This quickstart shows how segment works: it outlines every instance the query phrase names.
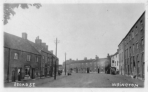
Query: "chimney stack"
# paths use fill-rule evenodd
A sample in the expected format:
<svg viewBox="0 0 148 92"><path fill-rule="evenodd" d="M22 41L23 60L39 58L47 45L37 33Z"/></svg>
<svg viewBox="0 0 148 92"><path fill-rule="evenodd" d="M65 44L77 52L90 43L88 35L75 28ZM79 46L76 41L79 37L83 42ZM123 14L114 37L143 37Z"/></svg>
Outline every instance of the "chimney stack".
<svg viewBox="0 0 148 92"><path fill-rule="evenodd" d="M47 49L45 48L46 44L46 43L43 42L41 45L43 49Z"/></svg>
<svg viewBox="0 0 148 92"><path fill-rule="evenodd" d="M99 58L96 54L96 60L99 60Z"/></svg>
<svg viewBox="0 0 148 92"><path fill-rule="evenodd" d="M42 42L41 38L40 40L38 35L35 40L35 43L39 45L40 47L42 43Z"/></svg>
<svg viewBox="0 0 148 92"><path fill-rule="evenodd" d="M46 50L48 50L48 45L46 45Z"/></svg>
<svg viewBox="0 0 148 92"><path fill-rule="evenodd" d="M22 33L22 37L23 39L27 39L27 33L23 32L25 33Z"/></svg>
<svg viewBox="0 0 148 92"><path fill-rule="evenodd" d="M87 57L85 57L84 60L87 60Z"/></svg>
<svg viewBox="0 0 148 92"><path fill-rule="evenodd" d="M51 50L50 51L53 55L53 50Z"/></svg>

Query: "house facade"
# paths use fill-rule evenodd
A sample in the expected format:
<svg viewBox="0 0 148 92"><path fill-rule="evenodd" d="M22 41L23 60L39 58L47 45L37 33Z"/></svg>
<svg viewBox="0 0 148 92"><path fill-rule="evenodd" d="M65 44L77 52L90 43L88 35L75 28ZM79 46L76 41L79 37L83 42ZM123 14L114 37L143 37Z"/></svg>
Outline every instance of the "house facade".
<svg viewBox="0 0 148 92"><path fill-rule="evenodd" d="M27 39L27 35L26 33L22 33L22 37L20 37L4 32L4 81L7 82L22 81L20 80L32 79L37 78L42 76L51 75L51 72L53 72L53 68L52 70L51 67L54 67L52 62L55 62L54 59L57 60L58 60L52 53L48 51L48 46L44 44L44 46L39 47L37 43L36 42L34 43L30 41ZM44 48L44 50L43 49L41 50L38 48ZM42 51L46 50L46 53L45 53Z"/></svg>
<svg viewBox="0 0 148 92"><path fill-rule="evenodd" d="M122 66L124 66L124 74L127 75L132 76L137 78L141 78L144 79L144 69L145 63L144 58L145 52L144 54L145 34L145 12L144 12L132 27L130 30L120 43L121 43L123 44L119 44L119 49L121 52L119 53L120 55L122 51L124 53L121 55L120 56L120 60L119 58L120 62L124 61L124 65L122 65L122 62L121 65ZM122 56L122 60L121 58Z"/></svg>
<svg viewBox="0 0 148 92"><path fill-rule="evenodd" d="M67 71L71 69L74 71L72 72L81 73L94 72L98 72L98 73L102 72L107 73L107 71L111 71L107 69L110 69L110 59L108 58L100 58L97 56L96 55L95 59L87 59L85 56L84 60L71 60L73 59L66 60L66 71ZM63 66L64 72L65 70L65 63L64 61Z"/></svg>
<svg viewBox="0 0 148 92"><path fill-rule="evenodd" d="M119 74L124 75L125 68L124 61L124 43L122 41L118 46L119 50L118 54L119 52Z"/></svg>
<svg viewBox="0 0 148 92"><path fill-rule="evenodd" d="M111 56L111 68L114 68L117 75L119 72L119 55L117 51L115 54Z"/></svg>

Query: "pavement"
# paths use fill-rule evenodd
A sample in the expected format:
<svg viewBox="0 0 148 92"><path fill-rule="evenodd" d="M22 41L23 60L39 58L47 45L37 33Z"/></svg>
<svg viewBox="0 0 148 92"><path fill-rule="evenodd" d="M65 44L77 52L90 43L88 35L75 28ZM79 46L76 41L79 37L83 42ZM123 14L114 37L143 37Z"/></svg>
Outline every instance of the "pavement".
<svg viewBox="0 0 148 92"><path fill-rule="evenodd" d="M144 87L144 81L142 81L138 79L132 79L131 77L120 75L113 75L101 73L100 74L96 73L88 73L90 74L84 73L72 73L72 75L68 76L67 75L65 76L64 74L60 76L57 76L57 78L55 81L53 77L46 78L33 80L29 80L21 82L22 83L35 83L35 87L39 87L44 88L42 87L51 88L126 88L141 87L139 88ZM5 87L14 87L14 83L5 83Z"/></svg>
<svg viewBox="0 0 148 92"><path fill-rule="evenodd" d="M38 86L39 85L40 85L54 81L55 81L54 78L55 77L44 77L40 78L32 79L20 81L7 83L4 83L4 87L8 87L6 88L11 87L28 87L26 86L16 86L16 83L22 84L26 84L27 82L29 88L29 84L33 84L34 83L35 84L34 87ZM67 76L62 75L61 76L57 76L56 79L57 80L61 78L65 77Z"/></svg>

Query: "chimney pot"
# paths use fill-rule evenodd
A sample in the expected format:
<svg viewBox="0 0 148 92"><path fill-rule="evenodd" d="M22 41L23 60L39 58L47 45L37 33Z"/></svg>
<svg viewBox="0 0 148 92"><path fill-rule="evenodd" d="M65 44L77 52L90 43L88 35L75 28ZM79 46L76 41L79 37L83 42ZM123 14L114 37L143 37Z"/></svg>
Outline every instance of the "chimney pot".
<svg viewBox="0 0 148 92"><path fill-rule="evenodd" d="M22 37L23 39L27 39L27 33L23 32L25 33L22 33Z"/></svg>

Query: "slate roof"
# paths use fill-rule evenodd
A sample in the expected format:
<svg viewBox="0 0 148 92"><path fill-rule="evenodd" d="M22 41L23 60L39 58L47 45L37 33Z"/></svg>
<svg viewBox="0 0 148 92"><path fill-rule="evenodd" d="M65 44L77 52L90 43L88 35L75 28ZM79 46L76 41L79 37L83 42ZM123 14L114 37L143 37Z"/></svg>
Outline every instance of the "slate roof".
<svg viewBox="0 0 148 92"><path fill-rule="evenodd" d="M73 60L69 61L69 60L65 63L69 64L80 63L88 63L93 62L97 62L97 60L95 59L89 59L85 60L75 60L77 61Z"/></svg>
<svg viewBox="0 0 148 92"><path fill-rule="evenodd" d="M109 59L107 58L99 58L99 61L109 61Z"/></svg>
<svg viewBox="0 0 148 92"><path fill-rule="evenodd" d="M39 50L43 49L41 50L45 52L53 55L54 54L44 48L42 48L33 42L29 41L29 42L35 49L39 51Z"/></svg>
<svg viewBox="0 0 148 92"><path fill-rule="evenodd" d="M11 49L15 49L27 52L30 52L35 54L39 54L39 52L32 46L31 45L28 40L22 38L8 33L4 32L4 47L11 48Z"/></svg>

